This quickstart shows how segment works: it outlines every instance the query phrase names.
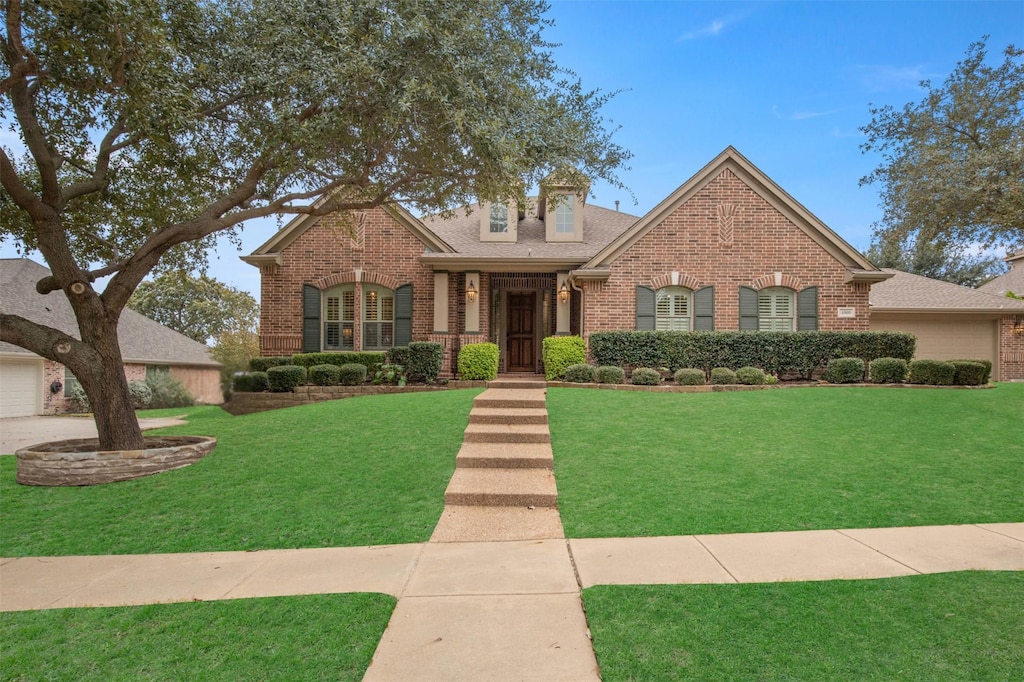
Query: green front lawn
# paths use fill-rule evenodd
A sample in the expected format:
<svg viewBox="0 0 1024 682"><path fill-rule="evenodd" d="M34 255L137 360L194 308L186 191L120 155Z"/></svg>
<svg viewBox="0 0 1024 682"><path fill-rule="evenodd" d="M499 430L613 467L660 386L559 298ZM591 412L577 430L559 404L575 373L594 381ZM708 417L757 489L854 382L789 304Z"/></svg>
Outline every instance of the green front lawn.
<svg viewBox="0 0 1024 682"><path fill-rule="evenodd" d="M663 680L1019 680L1024 666L1024 572L966 572L872 580L761 584L636 586L602 586L585 589L583 597L603 680Z"/></svg>
<svg viewBox="0 0 1024 682"><path fill-rule="evenodd" d="M567 537L621 537L1021 521L1024 513L1024 384L1004 384L985 390L810 388L692 394L550 389L548 402L560 511Z"/></svg>
<svg viewBox="0 0 1024 682"><path fill-rule="evenodd" d="M392 596L377 594L337 594L106 608L86 608L0 613L0 669L4 680L114 681L119 680L361 680L397 601Z"/></svg>
<svg viewBox="0 0 1024 682"><path fill-rule="evenodd" d="M480 390L454 390L425 393L372 396L234 417L213 406L164 411L188 416L189 425L165 429L158 433L217 436L218 446L205 459L188 467L126 482L82 488L43 488L15 484L15 457L0 457L0 556L155 553L390 544L426 541L441 515L444 491L451 476L473 400Z"/></svg>

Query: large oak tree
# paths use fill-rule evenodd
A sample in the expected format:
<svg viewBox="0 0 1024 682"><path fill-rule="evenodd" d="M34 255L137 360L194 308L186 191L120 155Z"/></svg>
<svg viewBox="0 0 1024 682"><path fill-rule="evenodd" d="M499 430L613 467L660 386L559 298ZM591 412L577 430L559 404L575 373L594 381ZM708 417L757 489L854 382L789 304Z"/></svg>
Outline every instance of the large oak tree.
<svg viewBox="0 0 1024 682"><path fill-rule="evenodd" d="M155 267L192 267L218 233L234 231L246 220L273 214L318 214L400 201L419 211L440 211L478 198L499 200L561 168L620 185L614 173L629 155L612 141L599 110L609 96L585 90L574 76L559 70L543 37L545 4L531 0L247 0L6 0L2 44L4 67L0 89L4 126L20 135L21 147L0 150L0 236L42 253L53 274L36 285L41 293L68 297L78 321L80 340L14 315L0 316L0 338L66 365L77 375L93 406L101 449L138 449L144 442L131 409L116 332L120 314L135 289ZM92 284L102 276L112 276L101 293Z"/></svg>
<svg viewBox="0 0 1024 682"><path fill-rule="evenodd" d="M907 103L902 109L886 106L871 109L872 121L861 129L868 138L860 149L882 153L882 164L859 182L863 185L877 183L881 188L883 218L876 226L876 239L891 242L937 242L952 250L973 245L1006 247L1009 252L1024 245L1024 51L1011 45L1004 50L1002 63L989 65L984 41L971 44L965 57L940 87L923 80L924 98L918 103Z"/></svg>

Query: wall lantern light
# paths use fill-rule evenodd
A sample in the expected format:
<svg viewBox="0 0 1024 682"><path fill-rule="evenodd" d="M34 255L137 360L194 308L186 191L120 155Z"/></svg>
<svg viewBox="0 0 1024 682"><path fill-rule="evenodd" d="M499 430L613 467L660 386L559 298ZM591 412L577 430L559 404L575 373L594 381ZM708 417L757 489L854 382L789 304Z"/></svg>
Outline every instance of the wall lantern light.
<svg viewBox="0 0 1024 682"><path fill-rule="evenodd" d="M559 298L562 303L566 303L569 301L570 293L567 287L567 283L563 280L561 287L559 291Z"/></svg>
<svg viewBox="0 0 1024 682"><path fill-rule="evenodd" d="M466 294L468 301L472 302L476 300L477 295L477 291L474 285L472 280L470 280L467 285Z"/></svg>
<svg viewBox="0 0 1024 682"><path fill-rule="evenodd" d="M1015 319L1013 329L1013 333L1018 334L1024 334L1024 317L1018 316Z"/></svg>

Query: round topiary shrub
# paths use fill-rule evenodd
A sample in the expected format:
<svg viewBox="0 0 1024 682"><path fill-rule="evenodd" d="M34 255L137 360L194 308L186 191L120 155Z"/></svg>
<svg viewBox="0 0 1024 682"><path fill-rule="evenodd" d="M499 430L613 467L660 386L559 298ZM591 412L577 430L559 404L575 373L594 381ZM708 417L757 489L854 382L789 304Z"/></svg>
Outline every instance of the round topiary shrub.
<svg viewBox="0 0 1024 682"><path fill-rule="evenodd" d="M296 387L305 383L307 372L305 367L294 365L282 365L267 369L267 374L271 392L290 392Z"/></svg>
<svg viewBox="0 0 1024 682"><path fill-rule="evenodd" d="M711 384L716 385L727 385L736 384L737 382L736 374L731 369L723 367L713 368L711 372Z"/></svg>
<svg viewBox="0 0 1024 682"><path fill-rule="evenodd" d="M615 366L601 366L596 369L595 376L597 383L610 384L621 384L625 383L625 372L621 367Z"/></svg>
<svg viewBox="0 0 1024 682"><path fill-rule="evenodd" d="M855 383L862 381L864 374L864 361L859 358L844 357L846 358L836 358L829 361L823 378L830 383L840 384Z"/></svg>
<svg viewBox="0 0 1024 682"><path fill-rule="evenodd" d="M233 379L233 390L236 392L264 392L269 390L269 381L267 373L263 371L254 371L250 372L237 374Z"/></svg>
<svg viewBox="0 0 1024 682"><path fill-rule="evenodd" d="M745 366L736 370L735 374L738 383L745 385L765 385L768 383L766 374L759 368L751 366Z"/></svg>
<svg viewBox="0 0 1024 682"><path fill-rule="evenodd" d="M650 368L637 368L632 371L631 380L633 385L647 385L652 386L661 384L663 380L662 374L657 370Z"/></svg>
<svg viewBox="0 0 1024 682"><path fill-rule="evenodd" d="M308 378L310 383L317 386L332 386L340 384L341 371L339 366L326 364L311 366L308 371Z"/></svg>
<svg viewBox="0 0 1024 682"><path fill-rule="evenodd" d="M574 364L566 368L563 374L564 381L574 383L591 383L595 381L596 372L596 368L587 364Z"/></svg>
<svg viewBox="0 0 1024 682"><path fill-rule="evenodd" d="M339 384L349 386L361 385L365 380L367 373L367 366L359 363L347 363L339 366Z"/></svg>
<svg viewBox="0 0 1024 682"><path fill-rule="evenodd" d="M134 381L129 383L129 392L133 408L138 409L143 409L150 406L153 396L152 391L146 383L142 381Z"/></svg>
<svg viewBox="0 0 1024 682"><path fill-rule="evenodd" d="M702 385L706 383L706 377L703 370L695 368L681 368L676 371L674 375L674 381L679 385Z"/></svg>
<svg viewBox="0 0 1024 682"><path fill-rule="evenodd" d="M955 367L952 363L944 361L923 359L912 361L909 365L909 382L915 384L938 385L952 385L955 374Z"/></svg>
<svg viewBox="0 0 1024 682"><path fill-rule="evenodd" d="M954 365L954 375L953 384L974 386L986 383L987 376L988 372L984 364L980 362L965 360L954 360L949 362Z"/></svg>
<svg viewBox="0 0 1024 682"><path fill-rule="evenodd" d="M499 347L493 343L476 343L462 346L459 352L457 364L460 380L483 380L490 381L497 377L499 361Z"/></svg>
<svg viewBox="0 0 1024 682"><path fill-rule="evenodd" d="M981 364L985 370L980 383L981 385L988 384L990 380L992 368L992 361L985 359L955 359L947 361L955 364L959 362L973 362ZM954 382L957 383L957 379L955 374L954 378Z"/></svg>
<svg viewBox="0 0 1024 682"><path fill-rule="evenodd" d="M882 384L891 383L901 383L906 380L908 372L908 366L906 361L900 358L885 357L876 359L870 362L869 367L869 376L873 382Z"/></svg>

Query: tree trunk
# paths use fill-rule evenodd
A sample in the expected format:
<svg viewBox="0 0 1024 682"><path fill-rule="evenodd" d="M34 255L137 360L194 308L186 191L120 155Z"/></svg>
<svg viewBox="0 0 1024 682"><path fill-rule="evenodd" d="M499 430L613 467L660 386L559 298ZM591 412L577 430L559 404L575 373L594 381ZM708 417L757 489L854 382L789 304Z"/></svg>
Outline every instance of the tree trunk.
<svg viewBox="0 0 1024 682"><path fill-rule="evenodd" d="M83 340L99 353L99 362L89 367L88 372L76 373L89 400L99 437L99 451L144 449L144 440L132 404L117 335L116 323L112 325L96 325L88 335L83 330Z"/></svg>

